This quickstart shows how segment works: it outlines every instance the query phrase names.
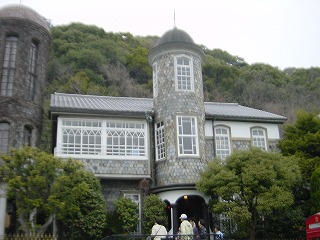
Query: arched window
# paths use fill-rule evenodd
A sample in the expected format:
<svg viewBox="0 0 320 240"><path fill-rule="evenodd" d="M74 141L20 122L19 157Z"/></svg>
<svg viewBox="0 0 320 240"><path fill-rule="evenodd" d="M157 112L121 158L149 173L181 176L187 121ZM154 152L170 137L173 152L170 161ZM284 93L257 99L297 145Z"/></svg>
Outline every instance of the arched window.
<svg viewBox="0 0 320 240"><path fill-rule="evenodd" d="M5 40L5 46L3 64L2 69L1 84L0 89L1 87L1 96L12 96L13 86L14 77L16 66L17 45L18 39L16 36L7 36Z"/></svg>
<svg viewBox="0 0 320 240"><path fill-rule="evenodd" d="M231 154L230 142L229 127L219 126L215 128L215 142L216 152L216 156L222 158L220 159L224 159Z"/></svg>
<svg viewBox="0 0 320 240"><path fill-rule="evenodd" d="M194 90L193 81L193 70L192 65L193 67L192 59L185 56L180 56L175 58L175 68L176 90L183 91L192 91Z"/></svg>
<svg viewBox="0 0 320 240"><path fill-rule="evenodd" d="M266 137L266 133L265 129L261 128L252 128L251 132L252 138L252 145L256 147L261 148L263 150L267 150Z"/></svg>
<svg viewBox="0 0 320 240"><path fill-rule="evenodd" d="M29 67L28 71L27 88L28 94L27 96L29 100L33 100L34 98L34 93L36 78L36 64L38 48L38 45L34 40L31 44L31 46L29 52Z"/></svg>
<svg viewBox="0 0 320 240"><path fill-rule="evenodd" d="M32 144L32 128L28 126L25 126L24 129L24 146L27 145L27 146L31 146Z"/></svg>
<svg viewBox="0 0 320 240"><path fill-rule="evenodd" d="M1 154L8 153L9 149L9 141L10 125L11 124L7 123L2 122L1 124L0 122L0 152Z"/></svg>

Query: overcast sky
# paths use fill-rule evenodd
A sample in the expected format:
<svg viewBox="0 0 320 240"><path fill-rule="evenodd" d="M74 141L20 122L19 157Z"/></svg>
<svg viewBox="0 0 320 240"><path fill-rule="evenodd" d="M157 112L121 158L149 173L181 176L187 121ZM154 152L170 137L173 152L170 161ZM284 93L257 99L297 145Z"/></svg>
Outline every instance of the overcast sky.
<svg viewBox="0 0 320 240"><path fill-rule="evenodd" d="M102 28L108 32L128 32L134 35L146 36L151 35L161 36L168 30L172 29L175 25L189 34L197 44L201 44L210 49L218 48L224 50L233 55L241 57L250 64L259 62L269 64L280 69L288 67L301 67L305 68L320 67L320 0L185 0L60 0L0 0L0 7L9 4L23 4L32 8L51 21L53 26L64 25L74 22L80 22L86 24L95 25Z"/></svg>

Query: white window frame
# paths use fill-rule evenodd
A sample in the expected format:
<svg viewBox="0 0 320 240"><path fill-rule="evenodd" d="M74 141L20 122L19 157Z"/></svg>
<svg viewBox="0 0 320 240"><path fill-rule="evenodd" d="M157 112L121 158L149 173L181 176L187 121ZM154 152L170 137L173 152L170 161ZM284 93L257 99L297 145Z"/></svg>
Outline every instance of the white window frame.
<svg viewBox="0 0 320 240"><path fill-rule="evenodd" d="M224 159L231 154L230 132L230 128L225 126L215 126L214 130L215 142L215 148L216 156L222 159ZM220 129L220 133L219 131Z"/></svg>
<svg viewBox="0 0 320 240"><path fill-rule="evenodd" d="M133 192L128 192L130 191L126 192L122 195L126 198L128 198L130 199L138 205L138 222L137 229L136 227L135 233L141 233L141 226L142 216L141 201L141 197L139 193Z"/></svg>
<svg viewBox="0 0 320 240"><path fill-rule="evenodd" d="M155 63L157 62L153 63L153 93L154 97L157 97L158 95L158 76L157 67L157 63Z"/></svg>
<svg viewBox="0 0 320 240"><path fill-rule="evenodd" d="M178 156L199 156L198 132L197 125L198 127L197 121L197 117L193 116L176 116L177 136ZM191 146L186 146L189 145Z"/></svg>
<svg viewBox="0 0 320 240"><path fill-rule="evenodd" d="M165 137L165 132L164 123L165 122L161 121L155 124L155 135L156 153L156 160L166 159L166 154Z"/></svg>
<svg viewBox="0 0 320 240"><path fill-rule="evenodd" d="M118 119L94 119L70 118L58 117L57 138L57 145L55 154L61 157L90 158L105 159L140 159L146 160L148 157L147 144L148 134L146 121L136 120L138 121Z"/></svg>
<svg viewBox="0 0 320 240"><path fill-rule="evenodd" d="M176 91L194 91L194 83L193 64L193 59L190 57L186 55L178 55L174 57L175 80L175 87ZM189 61L189 65L181 64L177 63L181 59Z"/></svg>
<svg viewBox="0 0 320 240"><path fill-rule="evenodd" d="M266 129L259 127L254 127L252 128L251 128L252 146L260 148L263 150L267 151L267 138L266 133L267 135Z"/></svg>

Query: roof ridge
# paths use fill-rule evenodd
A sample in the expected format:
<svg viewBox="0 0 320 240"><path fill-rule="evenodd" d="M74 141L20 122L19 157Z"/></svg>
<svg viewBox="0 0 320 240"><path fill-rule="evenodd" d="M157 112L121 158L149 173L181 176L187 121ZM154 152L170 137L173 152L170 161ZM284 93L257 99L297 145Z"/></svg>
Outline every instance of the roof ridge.
<svg viewBox="0 0 320 240"><path fill-rule="evenodd" d="M58 95L64 96L68 96L72 97L73 96L83 98L88 98L86 97L95 98L113 98L120 99L118 98L123 99L133 99L142 100L140 99L147 100L153 100L152 98L132 97L127 97L111 96L99 95L83 94L79 94L63 93L58 93L56 92L53 94Z"/></svg>
<svg viewBox="0 0 320 240"><path fill-rule="evenodd" d="M222 105L230 105L241 106L237 103L231 103L217 102L203 102L206 104Z"/></svg>

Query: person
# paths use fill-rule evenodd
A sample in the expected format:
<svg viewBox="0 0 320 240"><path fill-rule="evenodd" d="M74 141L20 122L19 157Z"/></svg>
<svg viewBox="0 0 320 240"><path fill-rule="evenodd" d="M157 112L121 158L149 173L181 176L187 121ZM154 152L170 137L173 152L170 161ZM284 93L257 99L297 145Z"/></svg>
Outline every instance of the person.
<svg viewBox="0 0 320 240"><path fill-rule="evenodd" d="M188 220L188 218L186 214L181 214L180 218L181 222L180 227L180 239L185 240L192 240L193 233L193 229L191 224Z"/></svg>
<svg viewBox="0 0 320 240"><path fill-rule="evenodd" d="M194 220L192 219L194 218L190 218L189 220L193 228L193 240L197 240L198 238L198 229L196 224Z"/></svg>
<svg viewBox="0 0 320 240"><path fill-rule="evenodd" d="M166 228L162 225L162 221L161 218L156 218L155 221L155 223L151 230L151 235L152 239L156 240L160 240L161 238L165 238L167 234L167 232Z"/></svg>
<svg viewBox="0 0 320 240"><path fill-rule="evenodd" d="M215 226L214 231L214 236L216 240L223 240L224 238L224 234L221 232L219 227L217 226Z"/></svg>
<svg viewBox="0 0 320 240"><path fill-rule="evenodd" d="M207 239L207 232L204 219L199 219L198 223L199 229L199 239Z"/></svg>

